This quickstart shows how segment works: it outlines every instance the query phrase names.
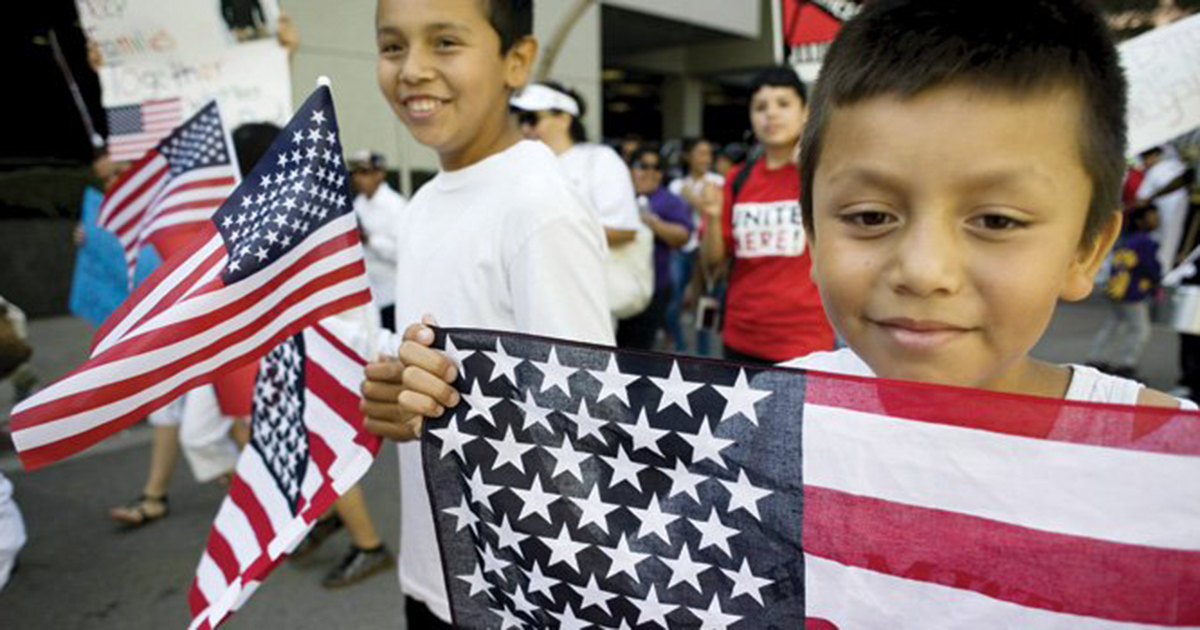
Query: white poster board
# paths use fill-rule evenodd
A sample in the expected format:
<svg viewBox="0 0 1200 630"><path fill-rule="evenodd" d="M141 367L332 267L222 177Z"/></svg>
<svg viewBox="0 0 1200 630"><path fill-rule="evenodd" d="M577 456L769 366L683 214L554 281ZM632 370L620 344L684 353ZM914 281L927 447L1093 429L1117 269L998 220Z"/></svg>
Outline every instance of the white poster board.
<svg viewBox="0 0 1200 630"><path fill-rule="evenodd" d="M182 98L185 118L212 99L216 98L231 129L245 122L271 122L284 126L292 114L290 71L287 53L273 37L279 12L277 0L169 0L78 0L80 19L90 39L99 46L104 60L100 72L103 106L111 107L173 97ZM229 21L249 19L263 28L246 28Z"/></svg>
<svg viewBox="0 0 1200 630"><path fill-rule="evenodd" d="M217 55L198 59L174 59L164 62L129 63L119 66L105 65L100 72L105 107L178 96L182 99L185 116L189 116L215 97L230 129L247 122L271 122L284 126L292 115L290 72L286 51L274 40L261 40L255 42L223 47Z"/></svg>
<svg viewBox="0 0 1200 630"><path fill-rule="evenodd" d="M1122 43L1119 48L1129 85L1129 151L1131 156L1200 127L1200 14L1151 31Z"/></svg>

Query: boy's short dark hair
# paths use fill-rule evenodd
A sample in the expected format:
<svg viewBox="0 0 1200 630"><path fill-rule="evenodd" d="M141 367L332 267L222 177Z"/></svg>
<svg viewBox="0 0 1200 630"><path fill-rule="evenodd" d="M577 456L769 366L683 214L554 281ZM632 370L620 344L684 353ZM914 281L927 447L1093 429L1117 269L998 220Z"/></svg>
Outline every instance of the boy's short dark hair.
<svg viewBox="0 0 1200 630"><path fill-rule="evenodd" d="M797 92L803 102L807 102L808 95L806 88L794 69L786 66L772 66L764 69L754 76L750 84L750 91L751 97L763 87L776 87L791 88Z"/></svg>
<svg viewBox="0 0 1200 630"><path fill-rule="evenodd" d="M844 26L828 51L813 94L801 148L801 205L805 228L813 232L813 181L821 153L823 137L832 110L885 94L908 98L929 89L956 84L1006 92L1018 96L1036 94L1060 87L1075 88L1082 102L1080 117L1081 160L1093 183L1093 193L1084 231L1084 242L1090 243L1120 206L1120 189L1125 168L1126 132L1126 83L1111 36L1098 11L1086 0L1013 0L1006 2L964 2L960 0L874 0Z"/></svg>
<svg viewBox="0 0 1200 630"><path fill-rule="evenodd" d="M501 44L500 50L501 54L506 54L517 43L526 37L531 36L533 32L533 0L483 0L489 22L499 36Z"/></svg>

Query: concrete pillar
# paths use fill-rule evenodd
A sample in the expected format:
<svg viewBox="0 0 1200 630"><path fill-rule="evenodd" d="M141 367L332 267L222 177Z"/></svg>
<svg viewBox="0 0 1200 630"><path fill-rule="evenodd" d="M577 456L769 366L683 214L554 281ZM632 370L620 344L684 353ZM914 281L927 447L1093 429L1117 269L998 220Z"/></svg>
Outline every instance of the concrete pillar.
<svg viewBox="0 0 1200 630"><path fill-rule="evenodd" d="M668 77L664 84L662 94L663 140L667 139L701 135L703 130L704 82L693 77L684 76Z"/></svg>

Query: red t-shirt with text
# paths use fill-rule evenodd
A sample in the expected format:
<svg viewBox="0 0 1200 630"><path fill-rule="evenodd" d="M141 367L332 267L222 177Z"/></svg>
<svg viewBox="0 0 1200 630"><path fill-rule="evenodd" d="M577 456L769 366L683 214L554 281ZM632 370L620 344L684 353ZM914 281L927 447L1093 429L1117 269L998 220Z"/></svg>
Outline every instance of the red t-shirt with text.
<svg viewBox="0 0 1200 630"><path fill-rule="evenodd" d="M732 186L738 171L734 170L726 178L723 229L726 251L734 261L728 287L723 334L725 345L739 352L774 361L782 361L833 348L835 335L825 316L817 289L810 276L811 260L807 247L799 202L799 170L792 164L770 171L761 159L755 162L734 203Z"/></svg>

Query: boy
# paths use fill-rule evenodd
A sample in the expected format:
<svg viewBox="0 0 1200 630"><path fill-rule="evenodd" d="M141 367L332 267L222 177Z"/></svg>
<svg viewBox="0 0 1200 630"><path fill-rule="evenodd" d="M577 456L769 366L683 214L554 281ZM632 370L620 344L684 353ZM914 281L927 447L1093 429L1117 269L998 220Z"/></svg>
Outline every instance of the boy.
<svg viewBox="0 0 1200 630"><path fill-rule="evenodd" d="M958 0L876 0L845 25L829 51L812 98L801 150L801 205L816 280L828 318L850 348L810 355L785 365L1074 400L1189 408L1195 405L1083 366L1058 366L1028 356L1047 327L1058 300L1081 301L1091 292L1093 276L1120 231L1119 196L1125 149L1125 84L1109 34L1097 13L1082 0L1021 0L1014 3L964 3ZM405 415L417 421L427 410L458 401L450 387L431 378L414 384L401 400ZM448 363L442 355L419 346L429 333L414 326L405 347L424 370L439 375Z"/></svg>
<svg viewBox="0 0 1200 630"><path fill-rule="evenodd" d="M814 258L814 272L828 317L851 348L813 356L792 365L1057 398L1176 407L1179 401L1135 383L1083 367L1051 365L1028 356L1050 321L1058 300L1078 301L1089 295L1095 273L1120 230L1119 197L1125 147L1125 84L1114 47L1100 16L1084 0L1027 0L1014 4L889 0L869 4L832 45L816 87L801 152L802 210Z"/></svg>
<svg viewBox="0 0 1200 630"><path fill-rule="evenodd" d="M513 91L526 83L538 48L532 35L532 2L528 0L380 0L377 7L378 79L386 100L416 139L437 151L442 171L413 196L397 227L396 321L416 322L423 313L434 312L448 325L510 329L603 343L613 342L603 282L604 234L583 201L574 195L559 170L553 153L541 143L522 140L506 105ZM425 490L418 443L399 445L401 476L401 531L399 574L410 628L448 627L450 615L431 512ZM410 441L419 435L397 406L401 382L417 387L423 378L454 377L449 364L435 377L405 366L412 363L411 349L402 349L399 358L368 364L362 404L368 430L399 441ZM406 337L427 344L432 340L413 328ZM438 412L432 407L420 410L427 415Z"/></svg>

